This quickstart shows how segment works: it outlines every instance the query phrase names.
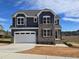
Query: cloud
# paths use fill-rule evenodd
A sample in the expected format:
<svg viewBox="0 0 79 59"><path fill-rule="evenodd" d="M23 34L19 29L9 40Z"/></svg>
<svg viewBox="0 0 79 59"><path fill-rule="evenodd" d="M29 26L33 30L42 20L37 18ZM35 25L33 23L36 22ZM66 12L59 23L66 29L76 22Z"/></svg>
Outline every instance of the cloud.
<svg viewBox="0 0 79 59"><path fill-rule="evenodd" d="M20 6L18 5L22 6L19 8L24 9L42 9L47 8L51 9L57 14L64 14L64 16L59 15L63 18L70 17L69 19L67 18L69 21L72 21L71 19L73 18L71 17L77 17L78 19L79 15L79 0L43 0L45 1L41 0L30 0L32 1L26 0L20 0L16 2L15 6ZM74 19L73 19L73 21L77 21Z"/></svg>
<svg viewBox="0 0 79 59"><path fill-rule="evenodd" d="M79 18L79 10L74 10L76 11L72 11L65 13L65 17L75 17Z"/></svg>
<svg viewBox="0 0 79 59"><path fill-rule="evenodd" d="M67 21L78 22L79 22L79 18L64 18L66 17L62 18L63 20Z"/></svg>
<svg viewBox="0 0 79 59"><path fill-rule="evenodd" d="M79 0L43 0L45 1L41 0L36 0L38 1L34 0L30 0L32 1L26 0L19 0L21 1L17 1L15 5L18 6L16 5L21 5L22 4L26 5L26 8L28 4L30 8L30 5L33 5L32 8L34 5L34 3L37 7L36 8L40 9L49 8L53 10L57 13L71 12L73 12L74 10L74 12L78 10L79 10Z"/></svg>
<svg viewBox="0 0 79 59"><path fill-rule="evenodd" d="M19 0L21 1L17 1L14 6L17 6L26 1L22 0Z"/></svg>
<svg viewBox="0 0 79 59"><path fill-rule="evenodd" d="M79 0L44 0L44 2L42 2L42 0L38 0L38 3L37 3L40 10L40 8L43 8L44 9L44 8L49 8L49 9L52 9L55 13L57 13L57 14L63 14L63 16L62 15L60 15L63 18L63 20L66 20L67 21L79 22ZM76 18L76 17L78 17ZM69 17L69 18L68 18ZM77 18L78 18L78 19Z"/></svg>
<svg viewBox="0 0 79 59"><path fill-rule="evenodd" d="M38 4L37 2L39 9L41 8L45 9L43 8L48 8L53 10L55 13L60 14L62 14L63 12L64 16L63 18L64 18L63 20L77 22L79 22L79 19L73 19L72 17L79 17L79 0L60 0L62 1L58 0L44 0L44 2L41 1L43 0L38 0ZM67 17L71 17L72 18L66 18ZM62 15L60 15L60 16L61 16Z"/></svg>
<svg viewBox="0 0 79 59"><path fill-rule="evenodd" d="M32 1L26 0L19 0L19 2L18 0L14 6L15 7L20 7L17 9L24 10L35 9L39 9L35 7L37 7L37 1L39 0L30 0Z"/></svg>
<svg viewBox="0 0 79 59"><path fill-rule="evenodd" d="M32 1L26 0L20 0L16 2L15 6L23 5L24 6L25 4L26 8L28 4L29 6L29 8L31 4L32 5L36 4L34 3L38 1L34 0L30 0Z"/></svg>
<svg viewBox="0 0 79 59"><path fill-rule="evenodd" d="M9 29L10 23L11 22L7 20L9 19L1 18L0 18L0 25L2 25L5 31L6 30L11 30Z"/></svg>
<svg viewBox="0 0 79 59"><path fill-rule="evenodd" d="M7 20L8 19L0 18L0 23L5 23Z"/></svg>
<svg viewBox="0 0 79 59"><path fill-rule="evenodd" d="M72 11L73 12L75 10L79 9L79 0L44 0L44 3L42 0L38 0L38 2L37 3L39 8L48 8L53 9L57 12L55 13L60 13Z"/></svg>

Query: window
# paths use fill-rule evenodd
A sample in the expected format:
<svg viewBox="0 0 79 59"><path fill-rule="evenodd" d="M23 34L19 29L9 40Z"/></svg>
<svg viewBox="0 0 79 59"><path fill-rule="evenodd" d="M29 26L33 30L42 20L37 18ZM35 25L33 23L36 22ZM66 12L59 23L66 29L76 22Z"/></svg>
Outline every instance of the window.
<svg viewBox="0 0 79 59"><path fill-rule="evenodd" d="M30 34L34 34L36 33L32 33Z"/></svg>
<svg viewBox="0 0 79 59"><path fill-rule="evenodd" d="M43 29L43 37L48 37L52 36L52 30L50 29Z"/></svg>
<svg viewBox="0 0 79 59"><path fill-rule="evenodd" d="M55 20L55 24L58 25L59 24L59 20Z"/></svg>
<svg viewBox="0 0 79 59"><path fill-rule="evenodd" d="M20 34L24 34L26 33L22 33Z"/></svg>
<svg viewBox="0 0 79 59"><path fill-rule="evenodd" d="M55 33L55 38L57 38L57 30Z"/></svg>
<svg viewBox="0 0 79 59"><path fill-rule="evenodd" d="M16 33L14 34L18 34L20 33Z"/></svg>
<svg viewBox="0 0 79 59"><path fill-rule="evenodd" d="M35 16L34 21L35 24L37 22L37 18Z"/></svg>
<svg viewBox="0 0 79 59"><path fill-rule="evenodd" d="M27 33L25 34L29 34L31 33Z"/></svg>
<svg viewBox="0 0 79 59"><path fill-rule="evenodd" d="M50 22L50 16L43 16L43 24L49 24Z"/></svg>
<svg viewBox="0 0 79 59"><path fill-rule="evenodd" d="M17 25L24 25L24 17L17 17Z"/></svg>

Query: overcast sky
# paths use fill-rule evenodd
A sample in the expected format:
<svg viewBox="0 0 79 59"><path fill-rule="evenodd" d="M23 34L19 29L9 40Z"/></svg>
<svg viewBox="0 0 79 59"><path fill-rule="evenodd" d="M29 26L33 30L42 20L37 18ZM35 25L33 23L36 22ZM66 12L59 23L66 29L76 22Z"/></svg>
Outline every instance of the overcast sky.
<svg viewBox="0 0 79 59"><path fill-rule="evenodd" d="M9 27L12 23L12 14L13 14L18 10L32 10L39 9L37 10L47 8L52 10L58 15L61 17L60 20L60 24L62 27L62 31L69 31L78 30L79 28L79 0L0 0L0 24L3 25L3 26L5 30L9 30Z"/></svg>

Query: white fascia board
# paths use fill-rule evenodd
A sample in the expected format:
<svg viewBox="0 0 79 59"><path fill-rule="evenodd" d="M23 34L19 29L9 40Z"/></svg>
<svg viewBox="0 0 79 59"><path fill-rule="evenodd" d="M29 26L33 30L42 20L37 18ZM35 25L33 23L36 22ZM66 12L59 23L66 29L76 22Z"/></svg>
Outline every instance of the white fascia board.
<svg viewBox="0 0 79 59"><path fill-rule="evenodd" d="M26 27L20 28L19 28L14 27L10 29L40 29L37 27L30 27L24 28Z"/></svg>

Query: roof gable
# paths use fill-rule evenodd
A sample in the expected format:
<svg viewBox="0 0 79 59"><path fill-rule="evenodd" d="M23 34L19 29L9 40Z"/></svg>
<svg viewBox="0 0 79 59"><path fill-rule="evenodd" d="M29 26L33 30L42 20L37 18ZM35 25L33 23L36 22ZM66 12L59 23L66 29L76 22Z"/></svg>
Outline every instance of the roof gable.
<svg viewBox="0 0 79 59"><path fill-rule="evenodd" d="M20 10L22 11L18 11L12 16L15 16L17 14L23 13L27 15L28 16L35 16L42 10Z"/></svg>
<svg viewBox="0 0 79 59"><path fill-rule="evenodd" d="M16 16L17 14L21 14L21 13L26 15L27 16L37 16L43 11L48 11L52 12L55 16L57 16L52 10L48 9L45 9L41 10L21 10L16 12L13 16Z"/></svg>

